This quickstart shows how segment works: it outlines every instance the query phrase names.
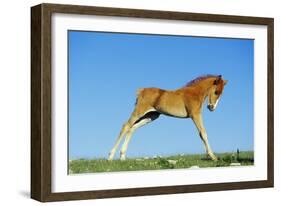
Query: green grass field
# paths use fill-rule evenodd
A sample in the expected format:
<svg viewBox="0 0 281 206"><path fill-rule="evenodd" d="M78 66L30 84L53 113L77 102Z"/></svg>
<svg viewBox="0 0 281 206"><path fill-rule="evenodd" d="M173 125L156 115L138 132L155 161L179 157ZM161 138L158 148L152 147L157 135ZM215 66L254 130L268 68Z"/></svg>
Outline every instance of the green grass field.
<svg viewBox="0 0 281 206"><path fill-rule="evenodd" d="M178 155L166 157L144 158L129 158L123 161L117 160L109 161L105 159L85 159L69 160L69 174L89 173L102 172L127 171L150 170L169 169L189 168L191 167L195 168L200 167L200 168L213 167L223 167L232 166L231 163L239 163L243 166L248 165L254 165L254 153L251 151L243 151L245 152L233 153L226 153L216 154L219 159L217 162L207 159L205 154L199 155Z"/></svg>

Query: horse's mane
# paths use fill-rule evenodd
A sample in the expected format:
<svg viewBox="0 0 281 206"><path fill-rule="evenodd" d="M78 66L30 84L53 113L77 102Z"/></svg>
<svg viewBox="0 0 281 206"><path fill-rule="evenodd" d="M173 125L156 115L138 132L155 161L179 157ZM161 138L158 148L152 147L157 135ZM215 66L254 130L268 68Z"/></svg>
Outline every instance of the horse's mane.
<svg viewBox="0 0 281 206"><path fill-rule="evenodd" d="M201 81L201 80L205 80L205 79L214 77L218 77L220 75L216 75L206 74L208 75L203 75L196 78L188 82L184 85L184 87L191 86Z"/></svg>

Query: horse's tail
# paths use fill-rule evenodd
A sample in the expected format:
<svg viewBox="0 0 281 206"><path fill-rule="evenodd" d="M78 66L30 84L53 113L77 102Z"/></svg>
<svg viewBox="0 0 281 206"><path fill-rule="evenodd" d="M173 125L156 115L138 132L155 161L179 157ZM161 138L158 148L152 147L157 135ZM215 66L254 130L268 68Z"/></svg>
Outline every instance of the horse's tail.
<svg viewBox="0 0 281 206"><path fill-rule="evenodd" d="M138 101L138 99L141 94L144 90L144 88L139 88L136 93L137 95L136 101L135 104L136 105Z"/></svg>

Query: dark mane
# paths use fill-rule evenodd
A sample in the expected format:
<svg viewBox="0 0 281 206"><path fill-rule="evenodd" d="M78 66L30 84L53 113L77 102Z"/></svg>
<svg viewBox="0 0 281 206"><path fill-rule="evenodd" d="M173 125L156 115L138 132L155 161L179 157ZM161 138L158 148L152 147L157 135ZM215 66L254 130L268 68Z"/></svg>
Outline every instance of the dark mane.
<svg viewBox="0 0 281 206"><path fill-rule="evenodd" d="M203 75L196 78L190 81L184 85L184 87L191 86L197 83L202 80L213 77L217 77L220 75L216 75L206 74L208 75Z"/></svg>

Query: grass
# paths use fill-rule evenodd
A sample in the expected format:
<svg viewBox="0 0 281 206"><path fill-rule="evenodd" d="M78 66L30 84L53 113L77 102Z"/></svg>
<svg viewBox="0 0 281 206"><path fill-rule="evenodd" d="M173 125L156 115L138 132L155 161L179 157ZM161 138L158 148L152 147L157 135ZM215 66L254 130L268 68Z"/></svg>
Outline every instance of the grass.
<svg viewBox="0 0 281 206"><path fill-rule="evenodd" d="M251 151L243 151L245 152L233 153L224 153L216 154L219 159L217 162L207 159L205 154L181 155L177 155L166 157L144 158L129 158L124 161L118 160L109 161L105 159L81 159L73 160L69 161L69 174L89 173L102 172L127 171L149 170L170 169L174 169L196 167L204 168L209 167L224 167L231 166L230 163L239 163L243 166L250 165L254 165L254 153Z"/></svg>

